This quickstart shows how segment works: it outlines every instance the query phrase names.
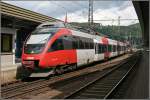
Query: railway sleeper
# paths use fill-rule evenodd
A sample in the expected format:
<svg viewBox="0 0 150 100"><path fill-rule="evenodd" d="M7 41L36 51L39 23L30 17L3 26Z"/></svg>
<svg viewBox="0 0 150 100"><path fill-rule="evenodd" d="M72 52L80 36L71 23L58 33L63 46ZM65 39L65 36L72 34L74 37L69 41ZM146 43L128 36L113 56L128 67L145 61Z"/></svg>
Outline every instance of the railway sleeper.
<svg viewBox="0 0 150 100"><path fill-rule="evenodd" d="M94 87L90 88L90 90L95 91L101 91L103 89L104 90L108 90L110 89L106 87L96 88L97 87Z"/></svg>
<svg viewBox="0 0 150 100"><path fill-rule="evenodd" d="M94 94L105 94L110 91L108 90L110 89L105 90L107 89L103 90L99 90L99 91L92 90L88 90L83 93Z"/></svg>
<svg viewBox="0 0 150 100"><path fill-rule="evenodd" d="M88 98L92 98L97 99L95 98L99 99L104 97L106 95L104 94L90 94L84 93L79 96L83 98L84 97Z"/></svg>
<svg viewBox="0 0 150 100"><path fill-rule="evenodd" d="M108 81L108 83L100 84L96 84L93 86L99 88L104 87L111 87L115 85L116 85L117 82L113 82L109 83Z"/></svg>

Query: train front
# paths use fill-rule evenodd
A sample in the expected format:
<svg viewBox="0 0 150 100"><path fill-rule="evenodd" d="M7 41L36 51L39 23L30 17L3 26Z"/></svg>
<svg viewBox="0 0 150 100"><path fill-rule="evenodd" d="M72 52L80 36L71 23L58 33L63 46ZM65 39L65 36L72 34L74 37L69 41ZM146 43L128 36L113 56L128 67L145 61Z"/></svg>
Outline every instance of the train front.
<svg viewBox="0 0 150 100"><path fill-rule="evenodd" d="M44 56L46 52L45 53L45 48L46 48L51 38L56 32L59 29L57 28L52 25L44 25L46 26L42 25L45 27L39 27L39 26L35 29L36 30L32 32L25 42L23 47L22 60L22 66L27 69L33 72L36 72L41 71L46 69L45 67L47 66L45 62L46 58L45 60Z"/></svg>

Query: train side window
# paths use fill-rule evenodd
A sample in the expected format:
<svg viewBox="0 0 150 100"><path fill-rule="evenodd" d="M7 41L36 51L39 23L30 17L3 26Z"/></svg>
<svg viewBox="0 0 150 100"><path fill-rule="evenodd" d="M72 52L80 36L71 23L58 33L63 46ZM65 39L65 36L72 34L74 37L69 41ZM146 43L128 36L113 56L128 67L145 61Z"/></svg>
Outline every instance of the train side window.
<svg viewBox="0 0 150 100"><path fill-rule="evenodd" d="M119 45L117 45L117 51L119 51Z"/></svg>
<svg viewBox="0 0 150 100"><path fill-rule="evenodd" d="M104 45L100 44L100 53L103 53L103 46Z"/></svg>
<svg viewBox="0 0 150 100"><path fill-rule="evenodd" d="M115 52L115 45L113 45L113 52Z"/></svg>
<svg viewBox="0 0 150 100"><path fill-rule="evenodd" d="M110 45L108 45L108 50L110 53Z"/></svg>
<svg viewBox="0 0 150 100"><path fill-rule="evenodd" d="M88 39L87 44L88 42L88 49L91 49L90 44L91 46L91 39Z"/></svg>
<svg viewBox="0 0 150 100"><path fill-rule="evenodd" d="M94 47L94 43L92 41L90 44L90 48L93 49Z"/></svg>
<svg viewBox="0 0 150 100"><path fill-rule="evenodd" d="M85 43L87 42L85 40L82 36L81 38L81 42L82 40L81 45L81 49L86 49Z"/></svg>
<svg viewBox="0 0 150 100"><path fill-rule="evenodd" d="M83 44L82 40L79 40L79 49L83 49L84 48L84 44Z"/></svg>
<svg viewBox="0 0 150 100"><path fill-rule="evenodd" d="M81 37L83 45L83 48L81 49L86 49L87 48L86 45L86 39L83 37Z"/></svg>
<svg viewBox="0 0 150 100"><path fill-rule="evenodd" d="M99 55L99 43L97 43L97 52Z"/></svg>
<svg viewBox="0 0 150 100"><path fill-rule="evenodd" d="M101 45L101 53L105 52L104 51L104 48L102 44Z"/></svg>
<svg viewBox="0 0 150 100"><path fill-rule="evenodd" d="M71 36L65 36L61 37L63 38L64 49L67 50L69 50L73 48L72 46L72 42L73 40Z"/></svg>
<svg viewBox="0 0 150 100"><path fill-rule="evenodd" d="M107 52L108 50L108 45L104 45L104 52Z"/></svg>
<svg viewBox="0 0 150 100"><path fill-rule="evenodd" d="M121 51L121 46L119 46L119 51Z"/></svg>
<svg viewBox="0 0 150 100"><path fill-rule="evenodd" d="M94 48L95 52L96 52L95 42L94 44Z"/></svg>
<svg viewBox="0 0 150 100"><path fill-rule="evenodd" d="M99 44L99 52L102 53L103 46L101 45L103 44Z"/></svg>
<svg viewBox="0 0 150 100"><path fill-rule="evenodd" d="M90 41L90 49L93 49L94 48L94 44L92 38Z"/></svg>
<svg viewBox="0 0 150 100"><path fill-rule="evenodd" d="M98 55L100 52L100 44L98 42Z"/></svg>
<svg viewBox="0 0 150 100"><path fill-rule="evenodd" d="M72 45L73 49L77 49L78 47L78 39L77 41L76 37L72 37Z"/></svg>
<svg viewBox="0 0 150 100"><path fill-rule="evenodd" d="M111 52L112 50L112 45L108 45L108 51Z"/></svg>
<svg viewBox="0 0 150 100"><path fill-rule="evenodd" d="M95 43L95 54L98 54L98 43Z"/></svg>
<svg viewBox="0 0 150 100"><path fill-rule="evenodd" d="M92 50L94 47L94 42L92 40Z"/></svg>
<svg viewBox="0 0 150 100"><path fill-rule="evenodd" d="M85 45L86 49L90 49L89 44L89 38L85 38L85 43L86 41Z"/></svg>
<svg viewBox="0 0 150 100"><path fill-rule="evenodd" d="M80 40L78 36L77 39L78 49L80 49Z"/></svg>
<svg viewBox="0 0 150 100"><path fill-rule="evenodd" d="M89 49L89 42L86 41L85 44L86 49Z"/></svg>
<svg viewBox="0 0 150 100"><path fill-rule="evenodd" d="M103 53L106 52L106 45L103 45Z"/></svg>

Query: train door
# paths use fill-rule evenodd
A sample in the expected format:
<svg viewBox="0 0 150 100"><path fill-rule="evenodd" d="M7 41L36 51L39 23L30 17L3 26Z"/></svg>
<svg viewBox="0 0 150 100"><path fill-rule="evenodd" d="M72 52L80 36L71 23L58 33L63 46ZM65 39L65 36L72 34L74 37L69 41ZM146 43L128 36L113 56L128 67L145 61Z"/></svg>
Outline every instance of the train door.
<svg viewBox="0 0 150 100"><path fill-rule="evenodd" d="M98 61L98 43L95 42L94 44L95 54L94 61Z"/></svg>

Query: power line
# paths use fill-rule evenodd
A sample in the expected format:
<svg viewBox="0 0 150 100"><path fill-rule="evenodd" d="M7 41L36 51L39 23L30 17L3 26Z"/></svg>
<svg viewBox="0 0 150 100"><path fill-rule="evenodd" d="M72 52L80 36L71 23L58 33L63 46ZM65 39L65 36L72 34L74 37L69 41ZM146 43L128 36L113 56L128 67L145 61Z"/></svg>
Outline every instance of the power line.
<svg viewBox="0 0 150 100"><path fill-rule="evenodd" d="M118 21L118 19L103 19L99 20L92 20L95 21L112 21L113 20L114 21ZM119 19L123 21L130 20L139 20L137 19Z"/></svg>
<svg viewBox="0 0 150 100"><path fill-rule="evenodd" d="M87 9L89 9L89 7L87 7L84 5L78 2L75 2L73 3L81 6ZM101 14L98 15L100 15L104 17L104 18L108 18L108 17ZM93 1L93 5L94 7L94 2ZM94 8L93 9L93 14L94 12ZM94 16L93 15L93 17L94 17Z"/></svg>

